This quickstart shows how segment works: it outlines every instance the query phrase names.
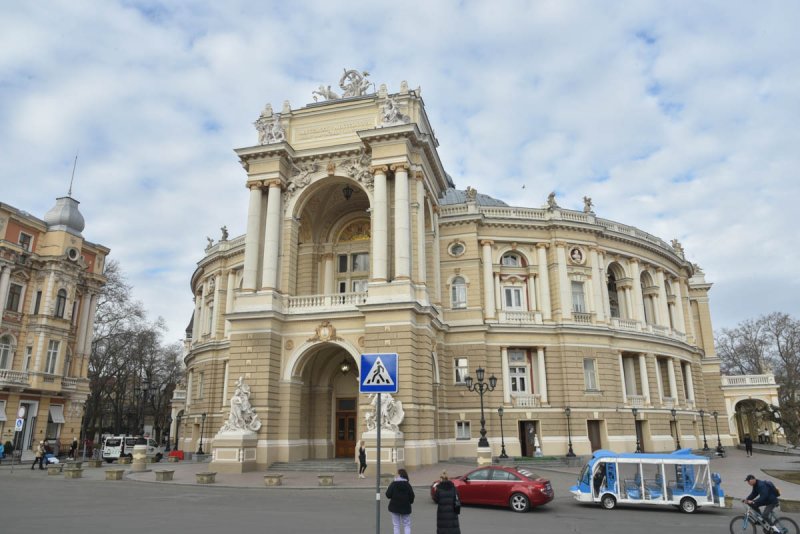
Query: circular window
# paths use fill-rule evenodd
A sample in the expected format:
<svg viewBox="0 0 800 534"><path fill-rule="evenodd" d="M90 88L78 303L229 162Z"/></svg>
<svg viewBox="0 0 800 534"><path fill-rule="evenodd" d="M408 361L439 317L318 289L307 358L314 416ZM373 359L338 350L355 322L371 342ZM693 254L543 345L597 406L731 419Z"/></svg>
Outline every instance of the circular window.
<svg viewBox="0 0 800 534"><path fill-rule="evenodd" d="M449 250L449 254L453 256L459 256L465 253L465 247L464 243L460 242L455 242L450 245Z"/></svg>

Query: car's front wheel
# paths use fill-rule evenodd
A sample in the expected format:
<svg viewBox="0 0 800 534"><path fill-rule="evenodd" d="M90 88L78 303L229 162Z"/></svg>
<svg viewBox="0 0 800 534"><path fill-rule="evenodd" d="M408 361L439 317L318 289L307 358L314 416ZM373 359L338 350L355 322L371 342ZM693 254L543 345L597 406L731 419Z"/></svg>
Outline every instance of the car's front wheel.
<svg viewBox="0 0 800 534"><path fill-rule="evenodd" d="M605 509L610 510L616 507L616 500L614 496L609 494L605 494L601 499L601 504Z"/></svg>
<svg viewBox="0 0 800 534"><path fill-rule="evenodd" d="M511 509L516 512L523 513L528 511L530 507L530 502L527 496L521 493L515 493L510 497L509 504Z"/></svg>

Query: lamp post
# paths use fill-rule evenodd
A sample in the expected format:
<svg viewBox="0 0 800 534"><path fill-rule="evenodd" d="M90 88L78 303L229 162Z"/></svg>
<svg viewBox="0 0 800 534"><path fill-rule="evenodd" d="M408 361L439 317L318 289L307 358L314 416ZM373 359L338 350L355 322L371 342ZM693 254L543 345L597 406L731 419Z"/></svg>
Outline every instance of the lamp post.
<svg viewBox="0 0 800 534"><path fill-rule="evenodd" d="M204 425L207 415L205 412L201 414L201 431L199 443L199 447L197 453L198 455L202 455L204 454L202 446L203 440L204 429Z"/></svg>
<svg viewBox="0 0 800 534"><path fill-rule="evenodd" d="M631 409L634 420L634 426L636 441L636 453L642 453L641 443L639 438L638 423L637 425L638 417L638 410L635 406Z"/></svg>
<svg viewBox="0 0 800 534"><path fill-rule="evenodd" d="M672 416L672 420L674 424L675 431L676 437L676 450L680 450L681 448L679 433L679 430L677 424L676 417L677 413L676 409L672 408L670 412Z"/></svg>
<svg viewBox="0 0 800 534"><path fill-rule="evenodd" d="M504 459L508 457L506 453L504 441L503 424L502 419L504 414L504 410L502 406L498 408L497 412L499 416L500 420L501 436L501 453L499 457Z"/></svg>
<svg viewBox="0 0 800 534"><path fill-rule="evenodd" d="M705 413L704 409L700 409L699 414L701 419L701 423L703 435L703 446L702 450L704 451L708 451L710 450L707 443L706 433L704 423L704 419Z"/></svg>
<svg viewBox="0 0 800 534"><path fill-rule="evenodd" d="M165 453L170 451L171 438L171 433L170 435L171 428L172 418L171 416L167 416L166 423L167 425L166 440L164 440L166 443ZM162 436L162 440L163 438L165 436Z"/></svg>
<svg viewBox="0 0 800 534"><path fill-rule="evenodd" d="M469 391L477 391L480 397L481 417L480 421L481 425L480 432L481 436L478 443L478 448L488 448L489 446L486 436L485 424L484 407L483 397L485 392L494 390L497 383L497 378L493 375L489 376L488 383L484 382L485 370L479 367L476 371L477 382L474 382L471 376L465 377L465 385Z"/></svg>
<svg viewBox="0 0 800 534"><path fill-rule="evenodd" d="M179 450L179 433L181 422L182 416L180 412L176 417L176 422L175 443L174 450Z"/></svg>
<svg viewBox="0 0 800 534"><path fill-rule="evenodd" d="M718 413L716 410L711 413L715 420L715 424L718 442L716 449L717 454L724 455L724 449L721 443L718 424Z"/></svg>
<svg viewBox="0 0 800 534"><path fill-rule="evenodd" d="M574 457L576 456L573 450L573 446L571 436L571 426L570 422L571 412L571 408L567 406L564 410L564 413L567 419L568 439L568 451L565 457Z"/></svg>

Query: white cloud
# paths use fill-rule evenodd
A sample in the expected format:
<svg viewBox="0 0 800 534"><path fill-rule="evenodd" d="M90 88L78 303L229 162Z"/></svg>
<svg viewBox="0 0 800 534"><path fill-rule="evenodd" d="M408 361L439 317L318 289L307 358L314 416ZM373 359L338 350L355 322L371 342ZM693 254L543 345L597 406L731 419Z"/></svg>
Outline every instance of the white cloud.
<svg viewBox="0 0 800 534"><path fill-rule="evenodd" d="M716 326L727 326L765 311L780 310L800 315L796 269L800 256L793 218L800 192L797 120L800 115L800 44L795 36L800 7L782 2L626 3L550 1L534 2L406 2L401 4L360 0L351 2L158 2L154 1L17 3L4 8L0 31L0 200L41 216L67 188L74 152L81 151L74 191L86 219L86 238L110 246L150 312L166 317L173 338L181 337L192 310L189 280L209 236L216 238L223 223L237 236L244 232L247 200L243 173L231 149L255 142L252 123L267 101L279 110L285 99L297 108L311 101L310 92L321 83L335 83L344 66L370 70L374 81L397 91L401 80L421 86L445 166L461 188L469 186L517 205L540 206L550 190L558 190L560 204L579 209L583 195L593 196L598 215L636 226L665 239L678 237L714 283L712 306Z"/></svg>

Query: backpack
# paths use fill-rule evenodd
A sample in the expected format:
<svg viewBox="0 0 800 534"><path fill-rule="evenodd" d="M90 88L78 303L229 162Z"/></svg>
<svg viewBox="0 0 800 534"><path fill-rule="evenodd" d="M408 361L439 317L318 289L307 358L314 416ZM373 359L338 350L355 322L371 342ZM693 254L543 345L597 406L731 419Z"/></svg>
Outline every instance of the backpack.
<svg viewBox="0 0 800 534"><path fill-rule="evenodd" d="M776 487L772 481L765 481L766 484L769 489L776 497L780 497L782 495L781 494L780 490Z"/></svg>

